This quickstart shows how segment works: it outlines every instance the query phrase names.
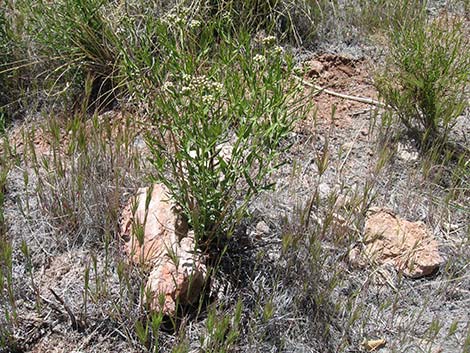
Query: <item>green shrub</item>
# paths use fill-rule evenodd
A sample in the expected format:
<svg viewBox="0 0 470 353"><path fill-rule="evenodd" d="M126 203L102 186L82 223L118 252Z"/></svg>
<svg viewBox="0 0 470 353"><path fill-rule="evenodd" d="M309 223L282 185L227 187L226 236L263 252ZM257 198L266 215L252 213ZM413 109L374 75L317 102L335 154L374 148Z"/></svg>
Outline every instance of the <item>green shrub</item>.
<svg viewBox="0 0 470 353"><path fill-rule="evenodd" d="M386 68L377 78L376 83L380 94L406 129L408 133L425 147L429 147L435 143L445 141L456 118L461 114L468 103L465 91L470 72L470 49L468 40L464 35L461 28L462 24L453 20L439 21L408 21L391 32L391 46Z"/></svg>
<svg viewBox="0 0 470 353"><path fill-rule="evenodd" d="M292 79L293 61L275 43L275 37L268 37L255 45L248 34L231 35L231 21L215 21L201 26L202 20L183 21L180 14L169 14L170 18L148 23L145 32L138 33L133 40L140 41L140 51L125 59L124 71L133 78L125 80L133 83L132 92L148 109L155 127L147 136L147 141L152 153L156 179L166 185L177 202L181 205L195 232L199 246L205 249L217 243L221 236L228 234L243 214L250 200L258 193L271 187L266 178L277 165L277 158L285 145L284 140L290 133L297 115L294 110L289 107L298 88L298 82Z"/></svg>

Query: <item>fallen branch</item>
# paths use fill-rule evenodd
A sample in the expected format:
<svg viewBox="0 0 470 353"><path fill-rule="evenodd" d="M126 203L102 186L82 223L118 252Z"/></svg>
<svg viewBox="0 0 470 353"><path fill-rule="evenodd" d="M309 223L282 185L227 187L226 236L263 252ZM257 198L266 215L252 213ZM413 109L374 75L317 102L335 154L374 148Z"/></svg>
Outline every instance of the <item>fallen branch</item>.
<svg viewBox="0 0 470 353"><path fill-rule="evenodd" d="M58 301L62 304L64 308L71 320L71 324L72 328L79 331L80 332L82 332L85 328L82 322L78 321L72 311L66 303L64 299L63 299L57 294L56 294L52 288L49 288L50 291L56 299Z"/></svg>
<svg viewBox="0 0 470 353"><path fill-rule="evenodd" d="M387 106L385 104L370 98L359 97L355 96L348 95L336 92L325 88L311 83L297 76L293 76L297 79L300 80L303 85L313 88L319 91L319 93L323 92L330 95L349 100L363 103L376 106L382 108L386 108Z"/></svg>

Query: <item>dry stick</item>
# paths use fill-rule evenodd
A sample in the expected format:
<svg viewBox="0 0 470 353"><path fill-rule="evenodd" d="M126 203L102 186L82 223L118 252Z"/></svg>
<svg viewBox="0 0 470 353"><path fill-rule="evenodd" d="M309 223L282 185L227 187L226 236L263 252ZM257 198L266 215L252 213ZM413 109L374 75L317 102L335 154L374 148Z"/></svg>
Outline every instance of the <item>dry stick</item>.
<svg viewBox="0 0 470 353"><path fill-rule="evenodd" d="M71 320L72 328L81 332L84 328L82 323L78 321L72 311L62 298L57 294L56 294L52 288L48 288L53 295L63 306L69 316Z"/></svg>
<svg viewBox="0 0 470 353"><path fill-rule="evenodd" d="M317 85L311 83L297 76L293 76L297 79L300 80L303 85L313 88L319 91L320 93L323 92L330 95L345 99L359 102L372 105L383 108L384 108L388 107L385 104L375 100L368 98L353 96L340 93L333 91Z"/></svg>

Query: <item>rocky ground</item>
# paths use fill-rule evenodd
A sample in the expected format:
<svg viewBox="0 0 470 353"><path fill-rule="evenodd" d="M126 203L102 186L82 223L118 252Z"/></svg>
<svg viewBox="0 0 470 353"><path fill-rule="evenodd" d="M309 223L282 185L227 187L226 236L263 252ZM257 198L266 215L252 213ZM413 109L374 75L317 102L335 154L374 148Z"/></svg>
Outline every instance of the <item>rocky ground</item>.
<svg viewBox="0 0 470 353"><path fill-rule="evenodd" d="M293 146L284 158L289 162L275 175L276 190L260 196L250 208L252 218L245 221L223 261L210 299L225 303L228 309L238 297L244 302L242 336L235 351L275 352L282 341L285 352L370 351L377 345L384 352L459 352L468 350L470 304L468 194L449 199L448 171L437 177L423 177L423 158L411 143L388 140L380 119L380 108L318 91L312 98L316 108L309 120L301 121L292 137ZM49 167L33 173L34 158L48 160L61 150L66 155L67 133L60 135L60 148L55 148L46 128L36 132L35 138L27 138L35 119L13 127L9 133L18 162L8 177L5 208L9 234L17 243L27 239L29 257L19 250L14 254L13 271L15 285L20 294L16 304L21 330L16 334L21 344L19 351L42 352L127 352L140 350L126 319L107 315L142 315L139 308L139 269L133 268L123 287L122 270L128 263L119 239L109 238L103 244L93 238L92 220L115 201L122 207L137 186L145 186L145 163L140 175L125 163L120 166L122 182L114 200L104 200L98 205L89 204L80 219L54 223L52 218L44 216L45 202L59 202L41 199L38 178L54 170ZM353 96L376 99L377 95L372 84L373 63L366 59L354 59L334 54L313 55L304 63L308 68L305 79L336 92ZM389 254L375 254L369 214L378 208L386 210L376 222L378 227L394 221L386 218L402 219L430 239L423 241L409 240L413 233L398 222L396 231L387 226L390 238L403 236L407 241L386 239L374 246L389 250ZM193 352L201 345L198 339L207 316L202 314L186 328L186 337ZM100 160L103 175L94 176L105 184L113 167L105 164L107 158L95 150L91 156ZM273 301L272 318L262 321L257 315L259 304ZM145 146L141 144L136 130L130 150L139 161L145 154ZM289 234L296 234L292 240L303 244L293 253L282 251ZM323 300L323 309L308 308L308 296ZM162 332L162 348L178 339L170 332ZM300 229L296 224L309 208L310 224ZM118 126L120 113L108 113L101 119L108 119ZM65 177L53 188L62 188L65 193L70 181ZM327 165L321 176L318 167L323 156L327 156ZM306 291L298 288L301 279L311 283ZM27 140L35 151L35 158L27 148ZM54 238L71 232L77 233L72 237ZM311 254L314 243L323 248ZM406 257L406 251L413 253L414 261ZM94 195L85 200L95 202L98 195ZM113 185L101 185L102 189L111 190ZM28 269L27 261L31 261L33 270ZM122 307L118 310L112 310L117 303ZM58 219L71 214L57 214Z"/></svg>
<svg viewBox="0 0 470 353"><path fill-rule="evenodd" d="M142 137L142 126L146 123L139 111L115 109L85 121L63 116L29 116L8 128L9 156L14 162L5 187L5 215L8 238L13 240L12 283L16 297L13 302L4 295L0 309L3 318L7 312L15 312L17 352L148 352L139 334L139 325L147 323L147 290L165 294L165 301L151 300L151 308L161 307L170 318L157 316L153 320L162 320L157 336L147 342L159 342L158 352L214 352L207 337L219 337L210 330L210 321L228 322L223 338L237 332L228 352L470 352L470 201L468 168L458 169L454 160L446 163L420 153L415 143L397 134L397 127L387 125L372 79L383 57L370 47L327 45L312 52L303 51L296 56L305 69L303 96L314 108L307 118L298 122L288 142L292 147L281 157L286 163L271 177L276 189L260 194L249 207L249 217L242 220L219 263L207 263L182 247L191 236L163 198L151 205L175 226L159 229L159 221L153 225L169 240L162 245L148 237L142 249L128 231L136 224L128 213L138 189L152 185L148 149ZM196 288L188 288L188 273L182 273L166 258L179 255L183 263L198 264ZM470 110L457 120L456 138L467 147L470 133ZM214 276L207 275L208 269L216 268ZM149 258L159 258L156 266ZM234 324L239 309L240 321ZM160 281L176 277L177 281ZM169 228L180 230L166 233Z"/></svg>

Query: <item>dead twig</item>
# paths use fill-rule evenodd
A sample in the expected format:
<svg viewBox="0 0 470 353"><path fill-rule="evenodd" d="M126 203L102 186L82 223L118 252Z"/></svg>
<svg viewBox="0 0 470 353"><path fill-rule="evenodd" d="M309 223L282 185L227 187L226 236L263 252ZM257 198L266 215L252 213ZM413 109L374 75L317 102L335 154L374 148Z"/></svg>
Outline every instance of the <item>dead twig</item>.
<svg viewBox="0 0 470 353"><path fill-rule="evenodd" d="M316 89L319 93L323 92L330 95L349 100L363 103L376 106L382 108L386 108L387 106L385 104L370 98L360 97L348 95L336 92L325 88L314 84L307 81L297 76L293 76L297 79L301 81L300 82L306 86Z"/></svg>
<svg viewBox="0 0 470 353"><path fill-rule="evenodd" d="M82 332L85 328L82 322L76 319L76 318L69 306L66 303L58 294L56 294L52 288L49 288L50 292L52 293L56 300L60 302L63 306L64 308L71 320L71 324L72 328L80 332Z"/></svg>

